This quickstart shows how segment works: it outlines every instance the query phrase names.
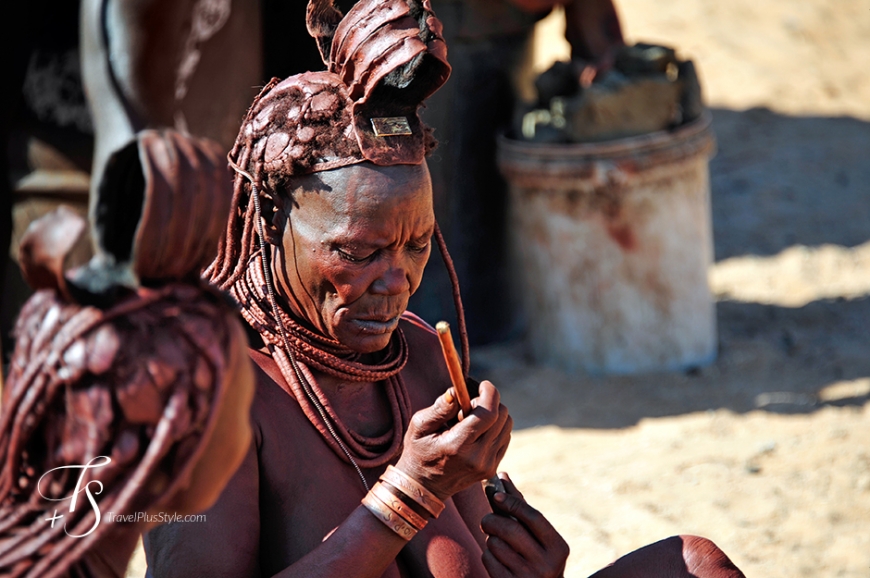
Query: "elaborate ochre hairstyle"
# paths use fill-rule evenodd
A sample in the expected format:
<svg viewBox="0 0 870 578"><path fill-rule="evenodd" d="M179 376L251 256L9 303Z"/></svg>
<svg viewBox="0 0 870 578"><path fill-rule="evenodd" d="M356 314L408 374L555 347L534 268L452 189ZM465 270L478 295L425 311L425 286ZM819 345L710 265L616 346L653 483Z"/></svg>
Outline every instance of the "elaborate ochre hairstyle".
<svg viewBox="0 0 870 578"><path fill-rule="evenodd" d="M6 576L121 576L142 524L112 523L108 516L124 516L161 508L188 513L206 508L218 496L201 484L209 478L228 480L227 468L236 469L222 454L235 444L249 442L248 409L252 381L242 325L224 296L200 283L198 273L212 257L230 205L229 175L218 145L167 131L146 131L112 158L100 189L95 234L100 253L89 265L69 271L87 224L73 212L62 209L33 224L21 246L21 264L26 278L38 292L25 305L16 324L16 344L0 413L0 562ZM184 493L194 485L199 496Z"/></svg>

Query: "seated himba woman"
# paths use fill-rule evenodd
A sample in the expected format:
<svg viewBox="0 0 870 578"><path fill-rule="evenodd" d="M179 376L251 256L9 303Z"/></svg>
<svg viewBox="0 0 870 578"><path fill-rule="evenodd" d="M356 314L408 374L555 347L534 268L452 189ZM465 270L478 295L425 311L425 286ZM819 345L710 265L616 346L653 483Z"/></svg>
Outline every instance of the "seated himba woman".
<svg viewBox="0 0 870 578"><path fill-rule="evenodd" d="M420 104L446 81L450 71L439 24L427 0L361 0L343 19L329 1L309 3L308 26L329 69L270 82L252 104L229 158L236 173L234 202L226 235L206 276L233 296L250 328L257 383L251 414L254 441L243 463L203 523L162 526L145 537L150 576L224 576L445 577L562 576L569 550L564 540L541 514L529 506L511 483L494 497L495 515L479 482L493 475L508 446L512 422L492 382L481 382L470 412L458 421L459 408L434 330L406 310L409 297L417 290L433 241L443 245L433 214L431 182L424 158L435 142L417 115ZM742 576L719 550L706 541L677 538L640 550L640 566L608 568L603 575L635 576L658 566L658 576Z"/></svg>

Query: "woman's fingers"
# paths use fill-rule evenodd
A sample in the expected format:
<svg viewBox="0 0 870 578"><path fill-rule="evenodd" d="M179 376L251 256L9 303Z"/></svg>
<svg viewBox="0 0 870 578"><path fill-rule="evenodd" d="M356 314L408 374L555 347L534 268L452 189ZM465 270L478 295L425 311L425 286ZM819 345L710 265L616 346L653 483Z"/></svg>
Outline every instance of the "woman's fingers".
<svg viewBox="0 0 870 578"><path fill-rule="evenodd" d="M498 491L494 496L494 501L499 510L513 517L529 530L538 542L544 545L562 539L555 529L541 513L519 497Z"/></svg>
<svg viewBox="0 0 870 578"><path fill-rule="evenodd" d="M485 380L480 384L478 397L471 400L472 409L455 428L458 434L465 435L470 439L475 440L488 430L497 422L502 406L500 402L500 394L491 382Z"/></svg>
<svg viewBox="0 0 870 578"><path fill-rule="evenodd" d="M419 411L413 416L406 438L405 448L397 466L422 483L438 495L447 497L477 481L491 477L495 472L509 444L512 427L512 419L507 410L500 402L500 396L496 388L487 380L480 384L480 395L473 400L474 407L467 417L458 423L454 421L459 412L459 405L452 387L436 399L432 406Z"/></svg>
<svg viewBox="0 0 870 578"><path fill-rule="evenodd" d="M486 549L499 564L506 568L510 576L519 577L533 576L543 578L553 578L561 576L564 570L565 559L551 553L532 536L528 529L515 520L494 514L489 514L483 518L481 526L487 535Z"/></svg>
<svg viewBox="0 0 870 578"><path fill-rule="evenodd" d="M499 514L487 514L481 521L481 528L488 538L496 537L503 543L508 545L512 550L525 559L533 561L542 557L543 547L525 527L518 521Z"/></svg>
<svg viewBox="0 0 870 578"><path fill-rule="evenodd" d="M411 429L414 430L415 437L420 438L438 432L457 416L459 409L459 405L457 401L452 386L443 394L437 398L434 404L415 413L411 421Z"/></svg>
<svg viewBox="0 0 870 578"><path fill-rule="evenodd" d="M522 573L528 568L529 564L527 560L516 551L506 542L495 536L488 536L486 542L486 548L503 566L507 568L515 575Z"/></svg>
<svg viewBox="0 0 870 578"><path fill-rule="evenodd" d="M501 439L501 443L497 447L495 458L495 469L500 464L505 455L510 443L511 439L511 435L512 425L507 425L505 434ZM493 476L487 476L487 478L491 478Z"/></svg>
<svg viewBox="0 0 870 578"><path fill-rule="evenodd" d="M542 545L535 540L526 528L514 520L491 514L484 517L482 527L488 535L487 542L487 550L498 563L509 571L511 576L535 576L541 578L562 578L568 554L567 544L558 544Z"/></svg>
<svg viewBox="0 0 870 578"><path fill-rule="evenodd" d="M483 380L480 385L478 397L471 399L472 409L466 419L478 419L484 421L488 419L493 421L498 414L498 411L501 405L500 400L500 394L493 384L487 380Z"/></svg>
<svg viewBox="0 0 870 578"><path fill-rule="evenodd" d="M527 504L523 499L511 493L497 492L493 499L496 510L506 515L493 514L485 516L480 526L488 536L497 537L530 563L531 567L545 570L544 575L558 576L562 572L569 553L569 546L541 513ZM509 489L516 489L508 478L506 485L511 484Z"/></svg>
<svg viewBox="0 0 870 578"><path fill-rule="evenodd" d="M482 381L480 387L480 395L472 400L472 410L458 423L453 425L445 436L445 441L451 444L466 445L481 442L481 438L486 435L491 436L490 440L494 438L501 429L509 414L506 407L500 403L500 395L495 387L488 381Z"/></svg>
<svg viewBox="0 0 870 578"><path fill-rule="evenodd" d="M489 431L478 439L478 443L485 447L488 454L492 455L492 471L488 473L487 478L492 477L505 454L510 443L513 423L512 417L508 413L506 407L500 415L498 420Z"/></svg>
<svg viewBox="0 0 870 578"><path fill-rule="evenodd" d="M480 384L478 394L478 396L472 400L472 408L482 407L490 411L494 411L500 406L500 394L493 384L488 380L483 380Z"/></svg>
<svg viewBox="0 0 870 578"><path fill-rule="evenodd" d="M524 496L523 495L512 481L507 472L498 472L498 477L501 479L508 494L518 497L519 499L524 500Z"/></svg>
<svg viewBox="0 0 870 578"><path fill-rule="evenodd" d="M484 550L482 557L482 561L486 570L491 578L514 578L514 575L500 562L497 559L489 550Z"/></svg>

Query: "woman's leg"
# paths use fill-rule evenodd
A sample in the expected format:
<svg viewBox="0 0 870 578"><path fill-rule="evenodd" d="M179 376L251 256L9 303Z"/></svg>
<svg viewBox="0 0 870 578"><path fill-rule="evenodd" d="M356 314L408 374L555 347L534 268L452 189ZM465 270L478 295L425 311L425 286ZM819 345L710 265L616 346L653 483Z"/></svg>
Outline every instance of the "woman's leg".
<svg viewBox="0 0 870 578"><path fill-rule="evenodd" d="M745 578L743 573L733 564L726 554L710 540L695 536L674 536L636 550L620 558L610 565L594 574L589 578Z"/></svg>

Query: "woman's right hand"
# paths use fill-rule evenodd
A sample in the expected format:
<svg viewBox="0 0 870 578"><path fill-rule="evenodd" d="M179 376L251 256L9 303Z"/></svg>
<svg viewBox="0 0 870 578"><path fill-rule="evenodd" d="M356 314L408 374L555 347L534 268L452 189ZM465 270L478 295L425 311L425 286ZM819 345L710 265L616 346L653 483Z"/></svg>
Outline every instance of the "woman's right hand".
<svg viewBox="0 0 870 578"><path fill-rule="evenodd" d="M431 407L418 411L412 418L404 440L404 449L396 467L418 481L440 499L444 500L474 483L493 476L509 444L512 427L512 420L506 407L500 403L500 394L490 381L484 381L480 383L479 396L472 400L472 411L461 421L450 424L459 414L459 405L452 387L439 397Z"/></svg>

